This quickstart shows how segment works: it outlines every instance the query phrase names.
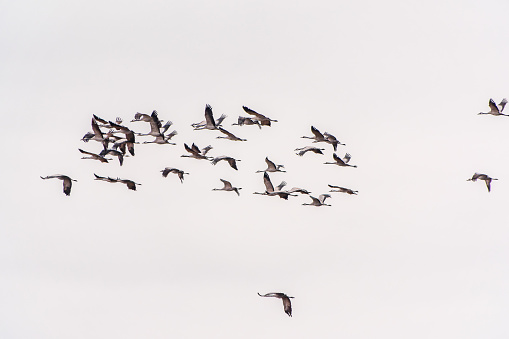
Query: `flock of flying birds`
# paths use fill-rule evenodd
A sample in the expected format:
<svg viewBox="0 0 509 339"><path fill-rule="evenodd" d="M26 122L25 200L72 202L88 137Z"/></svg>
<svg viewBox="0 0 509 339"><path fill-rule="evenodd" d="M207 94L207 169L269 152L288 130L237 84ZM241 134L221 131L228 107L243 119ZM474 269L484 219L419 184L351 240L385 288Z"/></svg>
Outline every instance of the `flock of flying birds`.
<svg viewBox="0 0 509 339"><path fill-rule="evenodd" d="M82 137L83 142L95 141L101 143L103 149L98 153L77 149L84 155L81 159L89 159L107 163L113 159L107 157L116 157L122 167L125 157L135 156L135 145L141 143L136 140L136 136L152 136L154 140L141 142L142 145L151 143L177 145L171 141L174 136L178 134L175 130L167 133L172 124L171 120L163 124L155 110L150 114L136 113L132 122L147 122L150 126L150 132L144 134L136 132L123 125L123 120L117 117L115 122L105 120L93 114L92 121L92 132L88 132ZM309 191L295 186L289 190L283 190L287 183L283 181L278 185L274 187L268 173L285 172L284 165L274 163L266 156L265 161L267 168L256 173L263 173L263 180L265 191L252 193L257 195L276 196L286 200L291 196L299 194L308 195L312 201L301 205L320 206L332 206L325 203L326 199L332 196L326 193L322 194L317 197L311 196ZM335 136L326 132L322 133L315 127L311 126L312 136L303 136L304 139L310 139L314 143L326 143L331 145L334 151L332 157L333 161L323 163L346 167L358 167L350 164L351 156L348 152L342 158L336 154L339 145L345 145L337 140ZM247 141L224 129L222 124L227 115L222 115L214 120L212 109L210 105L205 106L205 120L191 125L194 130L216 130L222 134L216 137L234 141ZM233 170L238 170L237 163L242 160L227 156L212 157L207 154L213 147L209 145L201 149L194 143L190 146L184 143L184 149L187 153L180 156L209 162L214 165L222 161L226 162ZM278 121L267 117L243 105L244 111L250 116L246 117L239 116L237 122L231 125L243 126L248 125L254 125L261 129L265 127L270 127L272 123ZM137 186L141 184L129 179L116 178L101 176L94 173L94 179L111 183L121 183L127 185L128 189L136 191ZM277 293L257 294L262 297L274 297L282 300L285 312L288 316L292 316L291 297L283 293ZM63 181L63 192L69 197L74 179L66 175L56 174L40 178L45 179L57 178ZM478 113L485 114L509 116L502 113L508 100L504 98L498 106L491 98L489 102L490 111ZM171 174L177 175L182 184L185 176L190 174L178 168L167 167L160 171L165 178ZM324 149L312 145L295 149L297 155L301 157L308 153L323 154ZM230 181L220 179L223 184L223 188L213 188L212 191L232 191L240 196L241 187L234 187ZM496 179L481 173L475 173L468 181L484 180L489 191L491 191L491 181ZM343 187L329 184L330 192L338 192L356 196L358 191Z"/></svg>
<svg viewBox="0 0 509 339"><path fill-rule="evenodd" d="M150 114L136 113L132 122L145 122L149 124L151 130L147 133L138 133L125 126L121 118L116 118L115 122L106 120L94 115L92 119L92 132L88 132L82 137L83 142L95 141L102 144L102 152L96 153L79 148L78 151L84 155L81 159L89 159L107 163L113 159L107 157L116 157L122 167L125 157L135 156L135 145L141 143L135 140L137 136L153 136L153 140L140 142L144 144L154 143L177 145L171 141L174 136L178 134L175 130L167 133L172 124L171 120L164 123L159 118L156 110ZM311 202L302 205L323 206L331 206L325 203L325 199L330 198L330 194L322 194L317 197L311 196L308 190L296 187L285 191L286 182L283 181L275 187L272 183L268 173L283 172L284 165L276 164L266 156L265 161L267 168L256 172L263 172L264 192L253 192L260 195L277 196L286 200L291 196L299 194L309 195ZM222 115L215 120L210 104L205 106L205 120L191 125L194 130L216 130L221 133L217 138L235 141L246 141L223 128L223 122L227 115ZM237 163L241 161L230 156L209 156L208 152L214 148L210 145L200 149L194 142L190 145L183 143L184 149L187 153L181 156L208 161L214 166L222 161L229 164L232 169L238 170ZM251 116L245 117L239 116L237 122L231 125L256 125L260 129L264 126L270 127L272 123L277 121L259 113L243 105L243 110ZM305 136L301 138L312 139L314 144L321 142L331 144L336 153L338 145L345 145L337 140L335 136L326 132L322 134L317 128L311 126L312 136ZM112 183L125 183L129 189L134 190L140 184L128 179L101 176L94 173L95 179ZM350 164L351 155L347 152L343 158L334 153L332 154L333 162L324 162L330 164L346 167L358 167ZM63 180L64 193L69 196L74 179L61 174L41 177L43 179L57 178ZM178 168L166 167L160 171L164 178L171 174L177 175L182 183L188 173ZM322 154L325 149L313 146L307 146L295 149L297 155L302 156L308 153ZM223 184L223 188L214 188L213 191L232 191L239 195L242 188L233 186L231 182L224 179L220 179ZM335 185L329 185L331 192L341 192L349 194L358 194L355 190Z"/></svg>

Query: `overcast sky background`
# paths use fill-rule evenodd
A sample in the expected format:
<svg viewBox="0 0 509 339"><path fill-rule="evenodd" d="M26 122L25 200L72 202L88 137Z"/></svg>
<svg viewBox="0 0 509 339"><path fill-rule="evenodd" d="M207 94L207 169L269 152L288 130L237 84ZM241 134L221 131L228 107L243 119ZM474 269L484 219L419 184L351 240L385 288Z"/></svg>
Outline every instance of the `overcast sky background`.
<svg viewBox="0 0 509 339"><path fill-rule="evenodd" d="M5 338L423 338L500 338L508 336L509 222L506 208L509 195L509 118L476 115L488 109L488 101L509 96L508 1L190 1L10 1L0 4L0 63L2 170L3 177L0 198L0 337ZM113 121L118 115L135 131L148 132L148 123L129 123L136 112L150 113L155 108L161 119L174 121L176 145L136 145L136 156L125 159L124 166L82 160L78 148L99 153L100 143L79 141L91 128L92 113ZM270 174L273 182L306 188L317 195L328 192L327 183L359 190L357 197L332 192L331 207L301 206L311 200L303 196L281 199L251 194L264 189L261 173L265 156L286 167L287 173ZM332 160L332 146L323 144L325 155L296 156L293 149L311 144L300 136L311 135L310 126L335 134L347 146L340 146L337 154L351 153L353 169L322 164ZM189 124L203 120L205 104L212 105L216 118L226 113L225 127L248 142L218 140L216 131L193 131ZM210 155L230 155L242 160L236 172L225 163L216 164L181 157L184 143L215 146ZM243 112L243 104L278 121L269 128L231 126ZM286 316L280 300L260 298L255 293L284 292L293 297L293 318ZM135 193L123 185L94 181L93 174L131 179L142 184ZM69 198L62 193L62 181L38 178L59 173L78 179ZM498 178L489 194L483 182L466 182L477 171ZM161 177L163 167L178 167L190 173L181 184L176 176ZM241 194L211 191L222 186L220 177L242 188Z"/></svg>

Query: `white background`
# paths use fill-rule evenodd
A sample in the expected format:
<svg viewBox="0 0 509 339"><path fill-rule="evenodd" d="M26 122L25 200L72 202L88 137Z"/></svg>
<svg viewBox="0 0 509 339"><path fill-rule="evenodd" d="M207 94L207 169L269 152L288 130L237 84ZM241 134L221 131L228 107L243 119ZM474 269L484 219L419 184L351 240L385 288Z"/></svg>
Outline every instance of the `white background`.
<svg viewBox="0 0 509 339"><path fill-rule="evenodd" d="M179 1L10 1L0 4L0 62L2 173L0 208L0 338L501 338L509 336L508 249L509 226L507 210L509 191L508 118L476 115L488 111L489 97L498 102L509 93L508 3L504 1ZM108 164L82 159L78 148L99 153L100 143L79 141L90 128L92 114L111 120L120 115L134 131L148 132L148 123L129 123L136 112L150 113L154 109L177 130L176 145L136 145L136 157L128 157L121 168L116 160ZM357 197L333 192L329 207L301 206L311 200L304 196L282 199L251 194L264 190L261 173L266 155L288 172L271 174L274 185L283 180L319 195L328 191L327 183L359 190ZM311 125L335 135L347 146L340 146L337 154L351 153L354 169L322 164L333 159L330 145L323 144L325 155L296 156L293 149L307 145ZM218 131L193 131L189 124L203 120L204 105L211 104L216 117L226 113L225 127L248 142L217 140ZM210 155L230 155L242 160L236 172L223 162L213 166L204 161L182 158L183 143L215 146ZM278 121L269 128L231 126L243 112L243 104ZM256 293L283 292L293 297L293 318L284 314L281 300L258 297ZM122 185L93 180L93 174L131 179L142 184L135 193ZM39 179L59 172L75 179L70 198L62 194L62 181ZM489 194L483 182L466 182L476 171L498 178ZM161 177L163 167L178 167L190 173L182 185L176 176ZM222 186L220 177L242 188L241 193L211 191Z"/></svg>

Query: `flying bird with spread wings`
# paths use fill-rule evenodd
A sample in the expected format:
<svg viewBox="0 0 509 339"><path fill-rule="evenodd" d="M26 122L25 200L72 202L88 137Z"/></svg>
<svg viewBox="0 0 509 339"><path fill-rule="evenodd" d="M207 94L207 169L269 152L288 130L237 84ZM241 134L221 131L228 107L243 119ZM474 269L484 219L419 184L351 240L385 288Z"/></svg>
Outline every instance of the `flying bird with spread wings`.
<svg viewBox="0 0 509 339"><path fill-rule="evenodd" d="M69 176L57 174L58 175L52 175L44 177L41 176L41 179L49 179L53 178L63 180L63 191L66 196L69 196L71 192L72 182L73 181L77 182L77 180L71 179Z"/></svg>
<svg viewBox="0 0 509 339"><path fill-rule="evenodd" d="M489 177L488 175L479 173L474 173L474 175L469 179L466 180L468 181L472 181L474 182L478 180L484 180L488 190L489 193L491 190L491 184L492 180L497 180L499 179Z"/></svg>
<svg viewBox="0 0 509 339"><path fill-rule="evenodd" d="M292 308L290 298L295 298L289 296L284 293L276 292L278 293L270 293L264 294L256 293L261 297L274 297L280 299L282 299L285 313L290 317L292 317Z"/></svg>
<svg viewBox="0 0 509 339"><path fill-rule="evenodd" d="M489 102L490 111L488 112L483 112L477 113L480 115L484 114L488 114L496 116L509 116L508 114L504 114L502 113L508 101L505 97L501 102L500 102L498 106L493 99L490 99Z"/></svg>

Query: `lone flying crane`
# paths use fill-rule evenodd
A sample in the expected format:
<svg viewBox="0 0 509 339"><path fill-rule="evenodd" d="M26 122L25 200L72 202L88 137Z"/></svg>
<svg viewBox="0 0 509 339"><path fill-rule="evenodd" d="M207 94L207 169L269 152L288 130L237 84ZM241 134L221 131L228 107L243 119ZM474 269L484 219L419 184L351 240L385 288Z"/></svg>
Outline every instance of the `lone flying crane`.
<svg viewBox="0 0 509 339"><path fill-rule="evenodd" d="M478 180L484 180L486 184L487 188L490 193L491 189L491 184L492 180L497 180L499 179L489 177L488 175L479 173L474 173L474 174L471 179L467 179L467 181L472 181L474 182Z"/></svg>
<svg viewBox="0 0 509 339"><path fill-rule="evenodd" d="M72 184L72 180L73 181L77 182L77 180L72 179L68 176L64 175L57 174L59 175L52 175L44 177L41 176L41 179L45 179L43 180L54 178L58 179L63 180L63 191L66 196L70 196Z"/></svg>
<svg viewBox="0 0 509 339"><path fill-rule="evenodd" d="M504 114L502 113L508 101L505 97L499 104L497 107L497 105L493 99L490 99L489 103L490 111L488 112L483 112L477 113L480 115L485 114L489 114L497 116L509 116L508 114Z"/></svg>
<svg viewBox="0 0 509 339"><path fill-rule="evenodd" d="M292 308L290 298L294 298L287 295L283 293L278 292L276 293L270 293L264 294L256 293L261 297L273 297L277 298L282 299L285 313L289 316L292 317Z"/></svg>

